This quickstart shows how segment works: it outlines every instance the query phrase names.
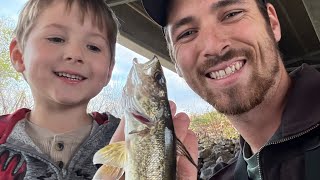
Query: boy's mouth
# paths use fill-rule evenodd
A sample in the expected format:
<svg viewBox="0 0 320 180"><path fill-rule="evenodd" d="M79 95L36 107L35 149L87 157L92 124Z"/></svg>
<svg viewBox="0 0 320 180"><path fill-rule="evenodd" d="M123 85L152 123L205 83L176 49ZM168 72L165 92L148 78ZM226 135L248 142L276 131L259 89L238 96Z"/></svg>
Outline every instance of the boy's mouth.
<svg viewBox="0 0 320 180"><path fill-rule="evenodd" d="M244 65L247 62L245 61L236 61L236 62L224 68L210 72L206 74L206 77L217 80L225 78L235 73L241 69Z"/></svg>
<svg viewBox="0 0 320 180"><path fill-rule="evenodd" d="M61 77L66 78L70 80L76 80L81 81L87 79L87 78L77 74L71 74L64 72L53 72L59 77Z"/></svg>

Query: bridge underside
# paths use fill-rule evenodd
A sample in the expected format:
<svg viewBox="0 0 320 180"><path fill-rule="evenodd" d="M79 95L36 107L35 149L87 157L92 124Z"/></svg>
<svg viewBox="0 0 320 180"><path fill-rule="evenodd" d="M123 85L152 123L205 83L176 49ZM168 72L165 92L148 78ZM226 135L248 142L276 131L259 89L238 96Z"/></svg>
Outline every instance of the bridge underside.
<svg viewBox="0 0 320 180"><path fill-rule="evenodd" d="M288 71L291 71L303 63L307 63L315 67L320 70L320 0L270 0L275 6L277 10L278 16L281 22L282 34L282 39L279 44L280 49L283 54L285 64ZM165 67L174 71L174 67L170 60L161 28L148 17L143 8L140 1L136 0L109 0L108 3L114 11L120 20L121 26L119 42L126 47L150 59L155 54L159 56L162 63Z"/></svg>

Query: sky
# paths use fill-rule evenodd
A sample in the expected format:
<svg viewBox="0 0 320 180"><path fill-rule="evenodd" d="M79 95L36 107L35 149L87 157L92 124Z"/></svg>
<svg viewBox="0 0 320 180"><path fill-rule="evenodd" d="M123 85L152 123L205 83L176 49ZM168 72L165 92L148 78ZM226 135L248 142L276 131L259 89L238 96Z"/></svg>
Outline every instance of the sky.
<svg viewBox="0 0 320 180"><path fill-rule="evenodd" d="M163 67L165 76L167 83L168 95L169 99L174 101L177 105L178 111L182 111L191 114L201 114L213 110L213 108L192 91L182 78L181 78L175 73ZM148 60L146 58L128 49L124 46L117 44L116 49L116 63L111 80L107 87L93 100L99 101L99 98L107 93L107 91L119 91L111 96L121 96L122 87L125 83L127 76L132 65L132 58L138 58L139 62L144 62ZM6 17L11 19L15 22L17 21L19 13L24 4L28 0L0 0L0 17ZM118 100L118 97L114 97L115 100Z"/></svg>

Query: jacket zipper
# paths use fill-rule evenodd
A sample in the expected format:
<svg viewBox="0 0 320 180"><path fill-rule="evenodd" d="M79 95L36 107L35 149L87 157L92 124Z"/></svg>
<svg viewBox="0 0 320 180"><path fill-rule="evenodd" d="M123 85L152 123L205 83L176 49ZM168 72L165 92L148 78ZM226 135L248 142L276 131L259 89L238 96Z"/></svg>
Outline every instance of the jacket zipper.
<svg viewBox="0 0 320 180"><path fill-rule="evenodd" d="M258 150L257 158L259 169L260 180L263 180L262 173L262 168L260 164L260 151L267 146L272 145L280 144L297 138L302 136L308 133L313 130L319 126L319 124L317 124L312 127L304 131L292 136L290 136L286 138L284 138L280 140L268 143L261 147L259 151Z"/></svg>

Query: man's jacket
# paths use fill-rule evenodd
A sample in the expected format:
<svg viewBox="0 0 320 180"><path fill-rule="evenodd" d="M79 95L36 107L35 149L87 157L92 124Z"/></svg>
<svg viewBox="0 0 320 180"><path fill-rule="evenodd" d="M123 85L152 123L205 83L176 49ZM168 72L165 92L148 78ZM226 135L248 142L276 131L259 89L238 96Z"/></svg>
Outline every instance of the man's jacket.
<svg viewBox="0 0 320 180"><path fill-rule="evenodd" d="M91 131L90 135L80 146L71 159L67 167L62 169L57 166L47 155L43 154L26 133L25 130L25 120L23 120L25 116L30 110L26 109L20 109L12 114L0 116L0 180L14 180L18 179L33 180L81 180L86 179L91 180L95 172L97 171L97 167L92 162L93 156L96 151L108 144L118 125L120 120L109 114L92 113L93 118L95 119L96 125Z"/></svg>
<svg viewBox="0 0 320 180"><path fill-rule="evenodd" d="M305 64L290 74L292 81L292 85L287 94L287 102L283 113L280 127L281 137L266 144L258 154L259 172L263 180L320 180L320 115L320 73L316 70ZM243 158L242 148L240 154L227 165L219 169L211 179L212 180L248 180L247 169L247 165ZM244 143L243 139L241 137L241 147L243 147Z"/></svg>

